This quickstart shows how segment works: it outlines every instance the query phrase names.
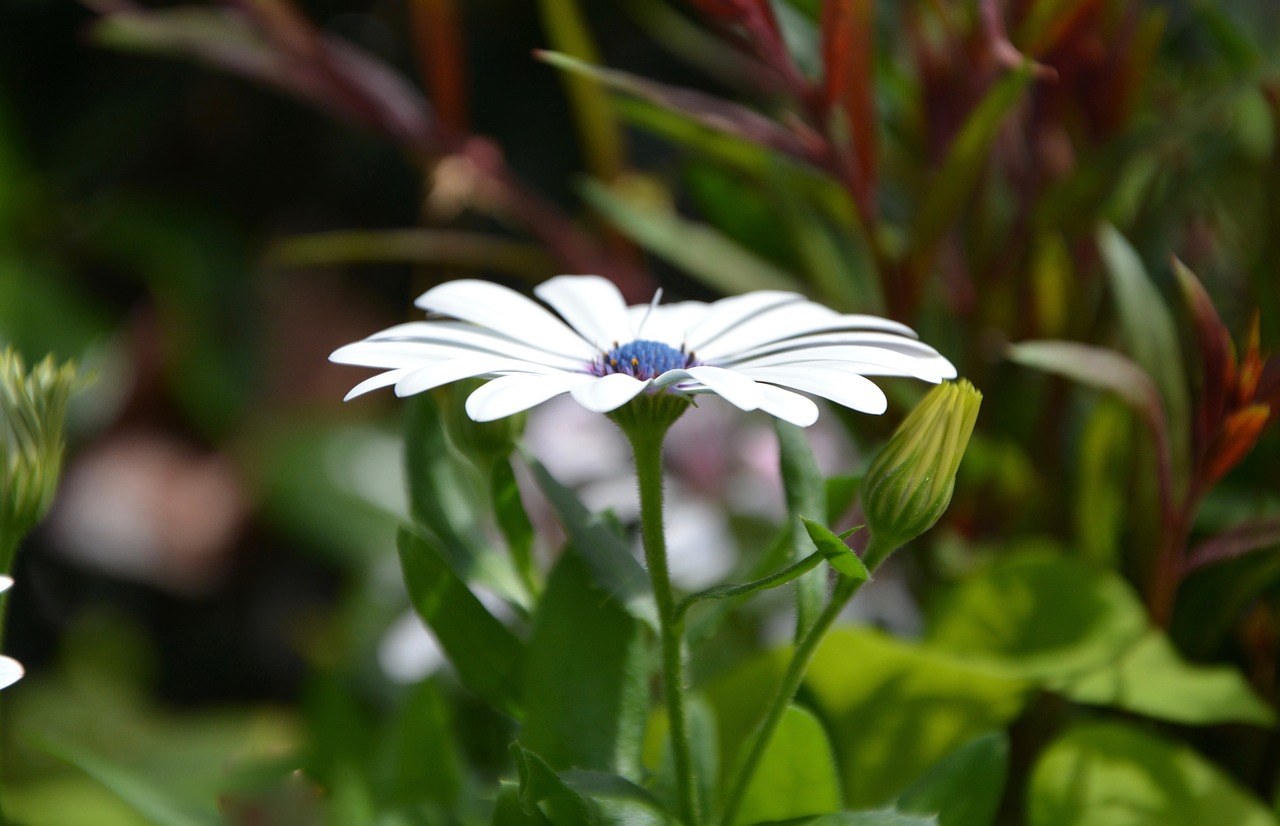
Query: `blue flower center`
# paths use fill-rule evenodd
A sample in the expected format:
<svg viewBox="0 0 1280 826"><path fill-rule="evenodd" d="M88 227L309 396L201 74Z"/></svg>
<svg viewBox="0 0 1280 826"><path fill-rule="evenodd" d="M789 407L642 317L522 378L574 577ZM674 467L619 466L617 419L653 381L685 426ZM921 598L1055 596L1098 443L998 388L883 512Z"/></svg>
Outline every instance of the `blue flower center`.
<svg viewBox="0 0 1280 826"><path fill-rule="evenodd" d="M623 373L642 380L654 379L667 371L695 366L698 362L693 354L678 350L664 343L648 340L636 340L616 347L603 354L600 360L592 365L594 373L601 376L617 373Z"/></svg>

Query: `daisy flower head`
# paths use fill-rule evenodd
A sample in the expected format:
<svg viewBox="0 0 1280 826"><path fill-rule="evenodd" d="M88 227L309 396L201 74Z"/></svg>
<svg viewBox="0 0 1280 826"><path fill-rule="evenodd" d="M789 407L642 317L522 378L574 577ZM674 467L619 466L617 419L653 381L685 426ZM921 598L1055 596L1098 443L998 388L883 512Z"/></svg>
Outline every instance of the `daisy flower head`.
<svg viewBox="0 0 1280 826"><path fill-rule="evenodd" d="M789 291L758 291L716 301L628 306L615 286L603 277L562 275L540 284L533 292L546 306L503 286L479 280L454 280L429 289L415 303L429 314L429 320L398 325L336 350L331 361L384 370L352 388L346 399L392 385L398 396L408 396L471 377L489 380L469 396L464 409L475 422L491 421L522 412L566 392L588 410L610 414L640 396L685 402L700 394L716 394L743 411L759 410L796 425L809 426L819 417L813 395L864 413L879 414L887 408L884 394L867 376L909 376L935 383L957 376L953 365L900 323L870 315L845 315Z"/></svg>

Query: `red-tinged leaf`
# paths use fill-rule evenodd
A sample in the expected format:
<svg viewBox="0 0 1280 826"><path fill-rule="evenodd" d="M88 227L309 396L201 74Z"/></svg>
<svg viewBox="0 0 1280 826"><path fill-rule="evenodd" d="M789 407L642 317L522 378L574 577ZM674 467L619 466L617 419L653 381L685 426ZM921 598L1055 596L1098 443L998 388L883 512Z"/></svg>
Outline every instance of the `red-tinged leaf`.
<svg viewBox="0 0 1280 826"><path fill-rule="evenodd" d="M729 31L754 53L772 66L785 74L789 72L799 77L787 52L781 31L769 0L694 0L694 4L713 20Z"/></svg>
<svg viewBox="0 0 1280 826"><path fill-rule="evenodd" d="M1280 517L1271 517L1247 523L1236 527L1204 541L1195 547L1188 556L1186 566L1188 572L1229 560L1276 545L1280 543Z"/></svg>
<svg viewBox="0 0 1280 826"><path fill-rule="evenodd" d="M1264 404L1253 404L1231 413L1224 421L1220 430L1209 451L1202 474L1206 486L1212 485L1238 464L1252 450L1270 418L1271 408Z"/></svg>
<svg viewBox="0 0 1280 826"><path fill-rule="evenodd" d="M813 134L793 131L746 107L699 91L663 84L620 71L598 67L558 52L537 51L538 58L560 69L591 78L611 89L652 103L690 118L708 127L819 165L823 162L822 141Z"/></svg>
<svg viewBox="0 0 1280 826"><path fill-rule="evenodd" d="M821 25L824 72L823 107L828 119L828 130L840 152L839 162L850 171L852 191L865 219L873 215L877 170L876 125L873 78L873 32L874 0L829 0L824 4Z"/></svg>
<svg viewBox="0 0 1280 826"><path fill-rule="evenodd" d="M240 11L205 8L177 8L160 11L120 11L106 14L91 31L97 41L113 48L184 57L260 82L301 98L348 121L388 135L419 150L428 149L437 139L425 100L400 77L376 59L349 44L305 30L289 12L292 8L271 4L266 13L255 5L251 15Z"/></svg>
<svg viewBox="0 0 1280 826"><path fill-rule="evenodd" d="M1222 322L1210 298L1195 274L1175 257L1171 263L1178 279L1193 320L1201 363L1203 380L1196 407L1194 436L1198 452L1207 444L1222 418L1227 400L1227 388L1235 383L1235 369L1232 342L1228 331Z"/></svg>

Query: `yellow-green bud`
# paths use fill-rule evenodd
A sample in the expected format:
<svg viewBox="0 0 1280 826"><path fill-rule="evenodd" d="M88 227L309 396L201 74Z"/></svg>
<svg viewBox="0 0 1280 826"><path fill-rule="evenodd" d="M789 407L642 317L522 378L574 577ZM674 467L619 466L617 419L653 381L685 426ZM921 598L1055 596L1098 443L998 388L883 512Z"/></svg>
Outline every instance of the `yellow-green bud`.
<svg viewBox="0 0 1280 826"><path fill-rule="evenodd" d="M64 450L64 429L66 406L76 375L74 364L57 364L49 355L28 373L21 357L10 346L0 353L0 415L3 434L0 438L0 545L10 555L17 544L46 514L52 502L58 482ZM6 571L12 559L2 559L0 564Z"/></svg>
<svg viewBox="0 0 1280 826"><path fill-rule="evenodd" d="M902 423L871 464L863 483L863 505L871 537L864 559L867 568L874 570L890 553L931 528L950 504L955 477L978 415L982 394L965 379L954 382L946 382L932 389Z"/></svg>

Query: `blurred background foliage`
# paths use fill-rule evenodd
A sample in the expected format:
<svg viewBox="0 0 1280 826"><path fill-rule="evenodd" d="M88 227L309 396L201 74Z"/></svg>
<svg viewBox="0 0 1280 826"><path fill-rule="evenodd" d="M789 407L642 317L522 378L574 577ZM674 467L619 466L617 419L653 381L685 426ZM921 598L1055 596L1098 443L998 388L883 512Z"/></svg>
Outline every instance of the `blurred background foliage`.
<svg viewBox="0 0 1280 826"><path fill-rule="evenodd" d="M557 620L543 618L513 572L491 523L487 468L451 394L406 405L386 399L339 405L354 376L325 362L333 348L407 317L416 293L442 279L473 274L526 286L557 272L602 272L637 302L776 288L801 290L841 310L887 314L916 326L987 398L951 509L937 529L902 552L855 605L858 623L824 645L773 767L799 769L796 788L758 791L759 820L894 803L904 812L943 809L942 824L1274 823L1280 794L1280 740L1272 729L1280 688L1280 438L1267 425L1279 402L1280 208L1280 7L1266 0L908 0L624 0L411 0L407 3L261 0L136 6L127 0L10 0L0 7L0 336L34 361L48 352L78 359L96 378L72 405L69 462L55 511L18 558L6 649L29 673L2 697L5 813L33 824L132 823L525 823L495 784L516 778L508 745L518 732L508 695L477 690L466 638L431 640L410 610L396 554L396 525L408 521L458 551L449 568L482 599L463 608L500 618L527 659L570 645L612 651L613 634L552 645ZM768 570L787 534L772 435L757 422L712 409L673 440L672 471L688 528L687 589ZM629 525L627 463L607 427L562 408L529 419L526 441L551 474L517 463L533 523L575 537L576 497ZM776 599L729 619L713 610L695 626L695 679L721 762L733 755L779 671ZM890 380L891 414L878 422L828 410L815 433L831 525L856 525L856 478L917 393ZM660 719L632 768L662 790ZM525 699L554 704L555 689L526 674ZM564 563L545 587L587 577ZM550 734L525 731L521 739L554 750ZM544 572L559 548L537 544ZM401 424L410 434L406 489ZM599 627L629 629L621 611ZM576 758L543 752L555 770Z"/></svg>

